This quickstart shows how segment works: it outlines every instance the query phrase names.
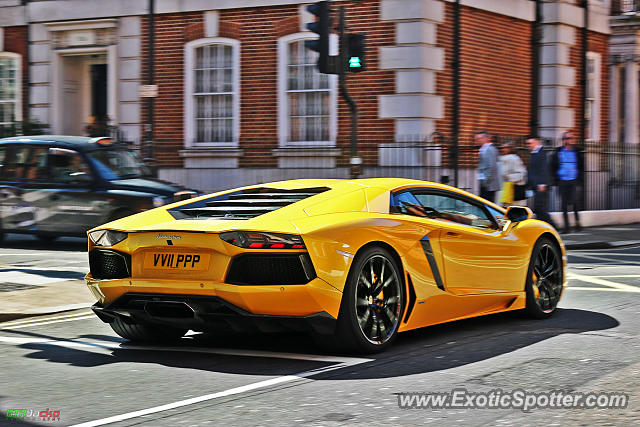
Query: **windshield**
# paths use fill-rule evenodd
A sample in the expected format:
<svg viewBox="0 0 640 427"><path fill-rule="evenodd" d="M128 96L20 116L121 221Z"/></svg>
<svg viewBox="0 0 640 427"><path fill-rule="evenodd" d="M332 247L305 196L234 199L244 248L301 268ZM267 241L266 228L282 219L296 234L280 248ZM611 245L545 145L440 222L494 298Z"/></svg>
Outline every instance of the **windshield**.
<svg viewBox="0 0 640 427"><path fill-rule="evenodd" d="M151 175L149 169L137 156L133 151L118 149L99 149L87 153L90 160L103 178L108 180L112 180L143 177Z"/></svg>

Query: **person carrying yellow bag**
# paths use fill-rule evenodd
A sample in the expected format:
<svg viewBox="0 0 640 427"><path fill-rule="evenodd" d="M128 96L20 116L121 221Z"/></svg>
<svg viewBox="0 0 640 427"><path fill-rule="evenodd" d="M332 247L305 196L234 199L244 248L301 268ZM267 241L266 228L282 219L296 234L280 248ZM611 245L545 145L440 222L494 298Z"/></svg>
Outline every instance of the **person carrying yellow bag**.
<svg viewBox="0 0 640 427"><path fill-rule="evenodd" d="M500 201L504 207L516 204L515 202L525 199L523 189L527 179L527 171L522 161L518 155L513 152L513 144L510 142L505 142L501 147L501 155L499 159L500 174L503 182L501 192Z"/></svg>

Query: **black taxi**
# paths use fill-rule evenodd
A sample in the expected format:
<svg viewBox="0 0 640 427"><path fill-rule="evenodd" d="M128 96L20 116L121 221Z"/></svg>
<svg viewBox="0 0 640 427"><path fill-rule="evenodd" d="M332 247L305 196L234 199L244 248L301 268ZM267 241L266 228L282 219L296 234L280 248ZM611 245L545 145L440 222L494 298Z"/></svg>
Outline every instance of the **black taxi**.
<svg viewBox="0 0 640 427"><path fill-rule="evenodd" d="M110 139L73 136L24 136L0 139L0 241L5 233L24 233L33 234L44 240L51 240L58 236L85 236L88 229L113 220L175 201L195 196L196 192L164 181L152 178L148 167L126 145L116 144Z"/></svg>

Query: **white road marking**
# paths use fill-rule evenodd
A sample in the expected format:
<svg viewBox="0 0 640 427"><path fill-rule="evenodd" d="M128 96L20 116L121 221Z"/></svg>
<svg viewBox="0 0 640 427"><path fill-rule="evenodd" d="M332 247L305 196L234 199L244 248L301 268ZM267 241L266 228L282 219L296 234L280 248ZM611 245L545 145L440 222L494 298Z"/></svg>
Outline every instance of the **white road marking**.
<svg viewBox="0 0 640 427"><path fill-rule="evenodd" d="M34 318L25 319L21 319L13 321L0 324L3 327L14 325L28 324L33 323L38 323L43 321L47 321L68 318L74 317L83 316L90 314L91 312L84 311L79 313L65 314L58 315L51 317L47 317L41 316Z"/></svg>
<svg viewBox="0 0 640 427"><path fill-rule="evenodd" d="M36 274L21 272L23 271L0 271L0 283L12 283L29 284L34 285L52 283L59 282L72 279L56 278L48 277Z"/></svg>
<svg viewBox="0 0 640 427"><path fill-rule="evenodd" d="M218 392L131 412L74 425L74 427L94 427L152 414L211 400L265 388L284 383L295 381L315 375L372 361L373 359L285 353L262 351L184 347L141 346L125 344L103 343L80 341L69 341L41 339L29 337L8 337L0 336L0 343L15 345L35 344L48 345L71 348L81 348L88 349L92 348L133 350L192 352L253 357L279 358L334 363L335 365L278 377Z"/></svg>
<svg viewBox="0 0 640 427"><path fill-rule="evenodd" d="M592 276L582 275L575 273L570 272L567 274L567 278L577 280L584 282L591 283L608 287L631 292L637 292L640 288L635 286L628 285L611 281Z"/></svg>
<svg viewBox="0 0 640 427"><path fill-rule="evenodd" d="M597 275L592 277L605 278L640 278L640 275Z"/></svg>
<svg viewBox="0 0 640 427"><path fill-rule="evenodd" d="M18 324L14 326L8 325L1 323L2 327L0 327L0 330L9 329L20 329L29 327L46 325L50 324L80 320L92 318L96 318L95 314L83 314L83 315L71 318L48 321L35 322L26 324Z"/></svg>
<svg viewBox="0 0 640 427"><path fill-rule="evenodd" d="M638 265L638 263L637 262L617 260L609 258L600 257L592 255L588 255L578 254L573 253L568 255L571 256L581 258L591 259L601 261L611 262L615 262L621 265Z"/></svg>
<svg viewBox="0 0 640 427"><path fill-rule="evenodd" d="M593 291L617 292L639 293L640 293L640 287L635 290L630 290L611 288L588 287L581 287L567 286L566 289L574 290Z"/></svg>
<svg viewBox="0 0 640 427"><path fill-rule="evenodd" d="M578 256L578 257L582 255L583 254L591 256L599 255L614 256L619 256L636 257L640 258L640 253L633 254L621 253L605 252L593 251L589 251L587 252L571 253L568 255Z"/></svg>

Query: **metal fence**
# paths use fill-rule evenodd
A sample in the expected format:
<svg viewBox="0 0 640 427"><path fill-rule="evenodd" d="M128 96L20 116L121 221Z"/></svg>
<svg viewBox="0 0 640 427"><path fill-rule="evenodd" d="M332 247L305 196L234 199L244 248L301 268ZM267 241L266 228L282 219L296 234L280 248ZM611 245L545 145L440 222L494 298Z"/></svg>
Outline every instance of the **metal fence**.
<svg viewBox="0 0 640 427"><path fill-rule="evenodd" d="M350 150L349 146L304 148L242 147L231 149L216 149L218 157L224 159L221 163L208 165L201 168L174 168L175 174L160 174L164 178L183 182L205 191L217 190L278 180L304 178L350 178ZM398 177L438 182L454 185L454 160L456 152L458 159L458 187L477 194L479 190L476 174L478 147L465 142L456 148L446 139L430 138L430 141L358 144L358 156L363 160L359 170L361 178L386 177ZM589 142L583 145L585 156L585 171L584 184L579 190L578 203L581 210L602 210L640 208L640 145ZM522 137L501 137L495 137L496 146L509 139L513 143L515 151L528 166L529 152ZM562 209L557 188L553 187L550 193L550 211L557 211ZM544 146L550 160L555 146L547 140ZM202 177L197 180L187 178L188 173L192 177ZM162 149L155 152L161 154Z"/></svg>

